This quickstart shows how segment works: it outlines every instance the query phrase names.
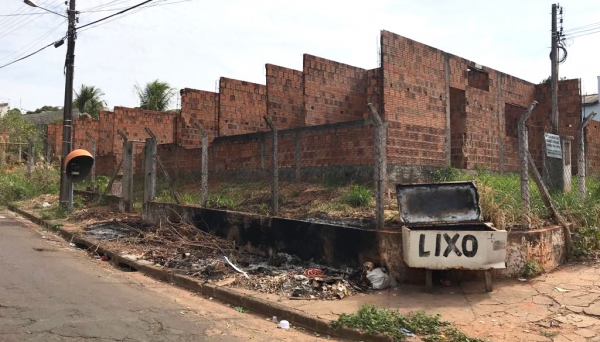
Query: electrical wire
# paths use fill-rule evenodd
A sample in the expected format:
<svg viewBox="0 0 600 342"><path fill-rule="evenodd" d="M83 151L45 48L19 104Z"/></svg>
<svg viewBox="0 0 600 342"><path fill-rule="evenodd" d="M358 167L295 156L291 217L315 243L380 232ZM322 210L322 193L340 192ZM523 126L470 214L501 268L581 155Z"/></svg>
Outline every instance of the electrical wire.
<svg viewBox="0 0 600 342"><path fill-rule="evenodd" d="M161 6L179 3L188 2L193 0L178 0L180 1L176 1L165 3L159 3L146 6L144 6L144 8L148 8L152 7ZM105 12L110 11L121 10L125 8L111 8L109 9L93 10L83 11L80 13L86 13Z"/></svg>
<svg viewBox="0 0 600 342"><path fill-rule="evenodd" d="M143 5L152 1L154 0L147 0L121 11L108 16L97 20L87 24L77 27L75 28L78 30L83 28L100 22L106 20L110 18L129 11L139 7Z"/></svg>
<svg viewBox="0 0 600 342"><path fill-rule="evenodd" d="M32 18L30 17L24 17L16 19L11 22L10 20L2 24L5 24L0 26L0 38L4 37L29 24L33 22L45 14L39 14ZM35 10L32 8L29 13L33 12ZM43 4L48 4L49 2L47 1ZM15 19L15 17L10 19Z"/></svg>
<svg viewBox="0 0 600 342"><path fill-rule="evenodd" d="M97 24L102 22L108 19L132 10L137 9L134 13L138 12L149 7L153 7L156 5L141 7L141 6L154 0L147 0L143 2L128 8L121 11L95 21L81 26L76 28L76 30L82 29L86 27L89 29L99 26L98 25L92 27L88 27L91 25ZM64 37L41 48L32 53L17 59L9 63L0 66L0 69L4 68L15 63L30 57L59 42L67 38L65 35ZM168 0L157 0L157 5L162 2L166 1ZM179 2L184 2L182 1L176 1Z"/></svg>
<svg viewBox="0 0 600 342"><path fill-rule="evenodd" d="M17 54L17 58L21 57L23 54L27 52L30 48L46 38L51 34L61 27L67 20L62 21L60 24L43 35L37 38L37 39L22 47L18 50L2 58L0 58L0 62L14 55L19 53L24 50L25 50L22 54L18 55Z"/></svg>
<svg viewBox="0 0 600 342"><path fill-rule="evenodd" d="M48 12L37 12L35 13L16 14L0 14L0 17L10 17L25 16L41 14L51 14Z"/></svg>
<svg viewBox="0 0 600 342"><path fill-rule="evenodd" d="M124 15L120 17L114 18L105 22L100 23L93 26L88 27L77 32L83 32L103 25L111 22L128 16L128 15L132 15L142 11L142 10L153 7L167 5L183 2L191 1L193 0L183 0L165 3L161 3L166 1L168 0L159 0L154 4L150 5L141 7L135 10L128 14Z"/></svg>
<svg viewBox="0 0 600 342"><path fill-rule="evenodd" d="M568 38L573 39L573 38L577 38L587 36L593 34L600 33L600 29L597 30L592 32L591 32L583 34L571 36L568 36Z"/></svg>
<svg viewBox="0 0 600 342"><path fill-rule="evenodd" d="M26 56L22 57L4 65L0 66L0 69L4 68L10 65L25 59L30 57L40 52L49 47L54 45L57 42L65 39L66 37L67 36L63 37L63 38L49 44L30 54Z"/></svg>
<svg viewBox="0 0 600 342"><path fill-rule="evenodd" d="M106 7L112 4L116 5L119 4L126 2L130 0L112 0L107 3L96 6L86 9L81 10L78 12L82 13L87 12L92 12L95 10Z"/></svg>
<svg viewBox="0 0 600 342"><path fill-rule="evenodd" d="M577 31L582 29L589 28L591 26L595 26L600 25L600 22L596 22L598 23L594 23L573 28L565 30L564 31L564 32L568 32Z"/></svg>

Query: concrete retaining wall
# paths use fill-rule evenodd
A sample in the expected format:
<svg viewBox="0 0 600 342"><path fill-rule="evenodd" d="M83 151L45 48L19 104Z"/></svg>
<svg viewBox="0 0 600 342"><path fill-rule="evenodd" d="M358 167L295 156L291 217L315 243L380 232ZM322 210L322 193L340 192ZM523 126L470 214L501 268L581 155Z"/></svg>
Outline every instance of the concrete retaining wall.
<svg viewBox="0 0 600 342"><path fill-rule="evenodd" d="M390 272L399 282L420 282L424 280L424 270L409 269L403 261L401 230L380 231L258 215L172 204L152 202L145 205L143 216L145 220L157 224L170 220L182 220L192 223L198 228L224 238L233 239L248 252L268 256L278 252L294 254L304 260L308 260L339 268L347 267L360 268L364 262L369 261L387 267ZM534 259L549 272L565 261L564 235L561 227L555 226L538 230L528 231L513 231L509 233L507 249L507 269L494 271L495 277L515 277L520 275L526 262Z"/></svg>

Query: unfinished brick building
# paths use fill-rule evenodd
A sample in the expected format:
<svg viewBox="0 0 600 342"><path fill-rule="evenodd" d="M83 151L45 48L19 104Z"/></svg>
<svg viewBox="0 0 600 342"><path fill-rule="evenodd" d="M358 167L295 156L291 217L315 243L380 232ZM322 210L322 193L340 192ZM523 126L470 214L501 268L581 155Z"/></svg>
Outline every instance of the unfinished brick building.
<svg viewBox="0 0 600 342"><path fill-rule="evenodd" d="M530 152L541 166L543 133L550 131L550 88L548 84L535 84L456 56L387 31L381 31L381 67L368 70L305 54L302 71L266 63L266 84L262 85L221 77L218 93L186 88L181 90L181 110L179 114L154 112L118 107L112 112L103 112L98 120L80 119L75 122L74 147L89 147L85 131L94 132L98 135L99 174L109 174L118 160L121 143L115 129L120 129L133 139L146 138L144 127L150 127L159 137L159 153L169 169L174 172L199 171L201 135L195 123L201 123L209 133L209 169L220 174L247 172L269 168L270 132L262 116L269 113L278 129L280 167L298 176L332 172L347 176L368 178L373 160L373 131L367 120L367 103L373 103L384 120L388 122L387 145L388 173L392 181L404 181L422 177L427 170L449 166L465 169L482 168L497 171L517 171L517 120L534 99L540 103L528 122ZM580 120L579 80L568 80L559 82L560 135L575 136ZM589 144L590 172L600 172L600 147ZM58 126L49 129L49 141L55 152L59 151ZM588 125L587 141L596 141L600 131L599 125ZM136 170L141 171L141 162L136 162Z"/></svg>

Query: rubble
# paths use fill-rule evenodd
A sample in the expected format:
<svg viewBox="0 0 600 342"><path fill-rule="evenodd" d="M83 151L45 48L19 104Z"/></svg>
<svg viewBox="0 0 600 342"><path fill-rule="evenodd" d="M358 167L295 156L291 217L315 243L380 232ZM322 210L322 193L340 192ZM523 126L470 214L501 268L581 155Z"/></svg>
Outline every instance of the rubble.
<svg viewBox="0 0 600 342"><path fill-rule="evenodd" d="M148 225L134 219L127 219L95 223L85 228L82 234L90 236L109 246L140 259L144 259L182 274L202 279L220 286L235 286L296 300L333 300L340 299L368 290L360 281L361 271L350 269L341 270L319 265L311 261L302 261L299 257L283 253L277 253L267 258L243 252L236 248L234 240L223 239L202 231L189 224L168 222L159 226Z"/></svg>

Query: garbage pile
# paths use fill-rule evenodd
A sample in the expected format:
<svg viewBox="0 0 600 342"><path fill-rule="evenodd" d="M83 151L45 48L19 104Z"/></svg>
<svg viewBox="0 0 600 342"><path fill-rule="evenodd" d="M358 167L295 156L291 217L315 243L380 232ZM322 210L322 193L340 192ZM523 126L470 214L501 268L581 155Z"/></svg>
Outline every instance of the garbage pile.
<svg viewBox="0 0 600 342"><path fill-rule="evenodd" d="M360 292L389 287L391 278L381 269L374 269L372 264L359 270L349 268L342 270L321 265L284 253L276 253L270 259L244 252L236 248L234 240L223 239L202 231L189 224L171 222L157 226L148 225L134 220L114 220L90 225L84 230L83 234L93 237L109 247L113 247L137 258L147 260L170 269L177 273L199 278L209 282L240 287L297 300L331 300L342 299Z"/></svg>

